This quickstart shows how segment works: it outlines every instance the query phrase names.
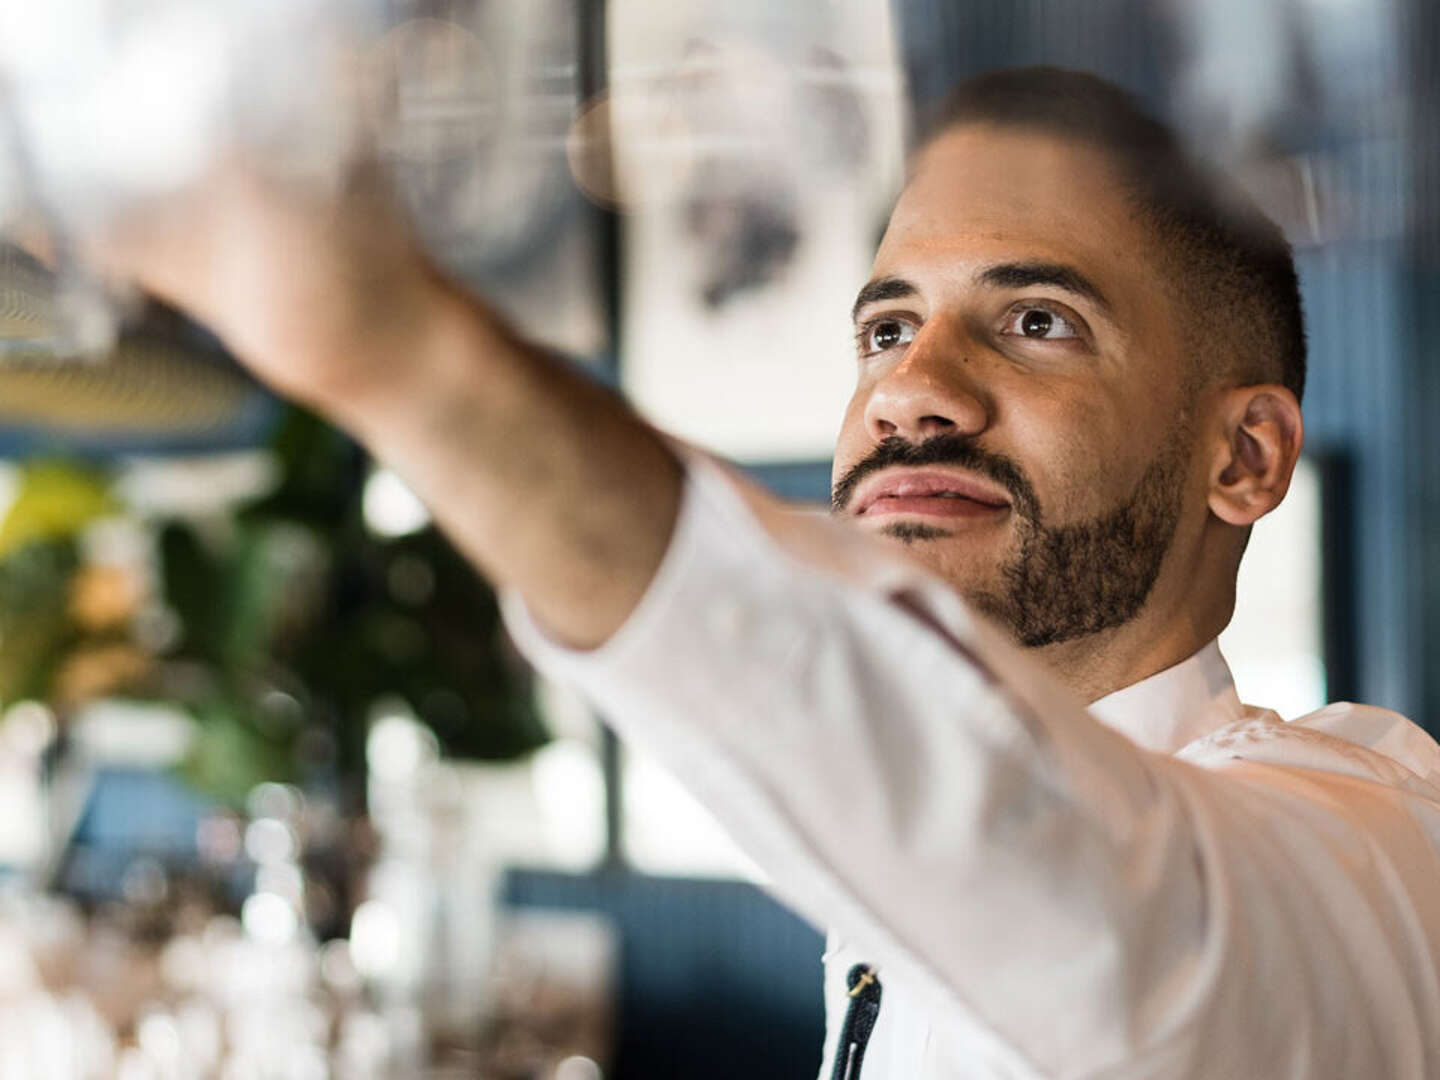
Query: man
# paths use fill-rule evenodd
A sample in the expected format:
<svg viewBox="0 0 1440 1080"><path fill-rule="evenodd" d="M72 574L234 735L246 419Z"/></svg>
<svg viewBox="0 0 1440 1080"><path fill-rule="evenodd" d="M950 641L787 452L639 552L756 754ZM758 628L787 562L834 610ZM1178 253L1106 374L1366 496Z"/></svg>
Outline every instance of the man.
<svg viewBox="0 0 1440 1080"><path fill-rule="evenodd" d="M1086 75L1043 70L994 74L962 88L919 156L856 307L858 385L836 449L836 524L793 514L698 454L665 441L608 394L526 344L436 275L371 186L314 206L236 171L97 247L97 256L206 319L261 376L344 424L411 480L459 544L505 589L516 636L545 669L583 686L625 732L664 757L719 816L798 910L833 930L825 971L829 1037L823 1075L849 1080L973 1077L1432 1077L1440 1075L1440 750L1417 727L1383 710L1341 705L1291 723L1239 703L1214 640L1232 613L1235 573L1251 525L1282 500L1301 447L1304 346L1293 266L1282 237L1251 206L1214 183L1120 91Z"/></svg>

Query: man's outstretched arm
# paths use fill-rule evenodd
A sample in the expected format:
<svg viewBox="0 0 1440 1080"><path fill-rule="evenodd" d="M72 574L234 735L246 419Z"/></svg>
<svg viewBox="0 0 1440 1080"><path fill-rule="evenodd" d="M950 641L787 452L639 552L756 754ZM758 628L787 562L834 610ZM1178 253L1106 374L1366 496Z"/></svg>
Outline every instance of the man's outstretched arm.
<svg viewBox="0 0 1440 1080"><path fill-rule="evenodd" d="M148 217L138 216L94 246L96 257L109 271L133 280L207 322L260 378L346 427L405 477L460 548L498 584L518 591L551 635L576 647L596 646L612 635L639 601L661 560L676 518L683 472L663 440L614 396L554 356L522 340L484 306L436 273L379 187L363 177L337 198L309 198L234 167Z"/></svg>

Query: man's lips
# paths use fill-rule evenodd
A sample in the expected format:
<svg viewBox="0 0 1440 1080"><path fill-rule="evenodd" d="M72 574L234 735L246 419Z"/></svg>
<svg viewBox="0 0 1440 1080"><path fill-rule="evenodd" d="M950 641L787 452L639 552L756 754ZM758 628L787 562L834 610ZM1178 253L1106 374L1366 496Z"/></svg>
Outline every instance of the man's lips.
<svg viewBox="0 0 1440 1080"><path fill-rule="evenodd" d="M919 514L951 518L975 517L997 513L1010 507L1010 500L1003 492L969 474L942 469L899 467L886 470L861 484L854 497L856 517L876 517L887 514Z"/></svg>

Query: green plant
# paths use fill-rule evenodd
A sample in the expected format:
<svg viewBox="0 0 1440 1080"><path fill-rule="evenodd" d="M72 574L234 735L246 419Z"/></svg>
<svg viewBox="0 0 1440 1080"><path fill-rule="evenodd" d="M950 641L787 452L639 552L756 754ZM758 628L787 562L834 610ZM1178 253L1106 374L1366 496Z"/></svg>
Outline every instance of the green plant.
<svg viewBox="0 0 1440 1080"><path fill-rule="evenodd" d="M345 437L309 414L292 410L281 423L273 440L281 477L273 493L240 508L219 535L176 520L163 525L159 543L166 601L179 617L180 638L167 657L170 689L202 722L189 769L193 781L217 794L234 795L258 779L300 779L310 769L355 777L363 772L364 721L377 698L400 696L433 731L451 756L496 760L518 757L545 743L547 736L534 709L530 675L510 652L492 591L433 527L396 540L375 536L366 528L362 510L363 457Z"/></svg>
<svg viewBox="0 0 1440 1080"><path fill-rule="evenodd" d="M377 699L400 697L433 729L447 754L502 761L526 754L548 739L533 705L530 675L509 649L492 591L433 527L395 540L376 536L365 525L361 500L366 461L353 443L314 416L295 410L284 415L273 436L279 481L269 494L234 508L222 521L154 520L157 594L145 595L143 568L87 566L81 538L100 519L130 512L117 501L104 470L45 459L23 465L18 494L0 527L0 706L29 697L49 702L60 715L96 696L118 695L182 705L198 723L184 771L195 787L234 802L262 780L338 779L354 794L363 775L365 725ZM157 635L145 616L167 611L171 633Z"/></svg>
<svg viewBox="0 0 1440 1080"><path fill-rule="evenodd" d="M82 670L77 661L103 655L103 650L125 646L124 635L109 619L91 620L87 606L76 604L76 585L83 566L78 541L85 528L117 509L106 475L85 465L42 458L21 467L17 492L0 526L0 707L31 698L67 705L76 681L66 675ZM141 665L129 663L114 684L124 683Z"/></svg>

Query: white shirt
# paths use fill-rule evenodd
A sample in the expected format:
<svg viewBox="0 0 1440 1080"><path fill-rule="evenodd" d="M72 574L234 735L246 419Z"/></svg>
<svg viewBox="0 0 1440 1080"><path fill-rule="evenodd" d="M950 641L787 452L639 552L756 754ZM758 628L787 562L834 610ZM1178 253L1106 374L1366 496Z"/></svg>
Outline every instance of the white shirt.
<svg viewBox="0 0 1440 1080"><path fill-rule="evenodd" d="M504 602L516 640L544 672L582 688L624 735L657 753L727 827L790 905L831 932L824 979L829 1033L821 1080L828 1080L848 999L844 975L857 962L873 969L881 985L880 1009L857 1080L955 1080L979 1077L1363 1078L1440 1078L1440 748L1416 726L1386 710L1339 704L1293 722L1241 704L1216 646L1085 708L1022 651L968 612L953 591L853 528L790 510L705 460L692 459L677 529L656 579L627 623L600 649L578 653L548 642L513 595Z"/></svg>

